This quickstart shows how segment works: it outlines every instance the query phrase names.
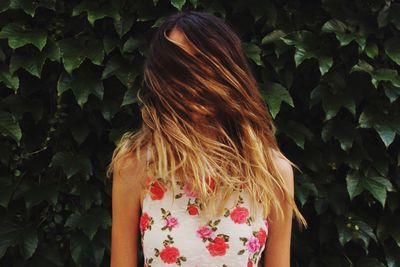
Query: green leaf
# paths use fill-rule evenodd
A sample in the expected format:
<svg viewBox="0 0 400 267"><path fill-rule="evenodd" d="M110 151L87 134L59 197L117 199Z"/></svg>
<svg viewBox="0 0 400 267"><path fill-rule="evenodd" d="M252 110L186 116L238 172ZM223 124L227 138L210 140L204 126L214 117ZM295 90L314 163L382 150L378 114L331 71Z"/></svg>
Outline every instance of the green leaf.
<svg viewBox="0 0 400 267"><path fill-rule="evenodd" d="M32 207L44 201L46 201L50 204L56 205L58 196L58 186L55 184L41 184L40 186L34 185L31 186L24 194L25 203L26 207L29 211Z"/></svg>
<svg viewBox="0 0 400 267"><path fill-rule="evenodd" d="M365 50L366 44L366 37L358 35L357 33L356 36L355 40L359 45L359 46L362 51Z"/></svg>
<svg viewBox="0 0 400 267"><path fill-rule="evenodd" d="M391 183L387 178L378 176L365 176L359 173L360 172L351 171L346 175L347 188L350 198L351 199L360 194L364 191L364 189L370 192L374 198L378 200L381 204L384 209L387 193L387 191L393 191L393 187Z"/></svg>
<svg viewBox="0 0 400 267"><path fill-rule="evenodd" d="M165 21L166 17L167 16L160 16L160 18L159 16L151 27L152 28L156 28L160 27L161 24Z"/></svg>
<svg viewBox="0 0 400 267"><path fill-rule="evenodd" d="M376 237L372 228L361 218L351 213L347 218L343 217L338 217L335 221L339 236L339 240L342 246L351 240L357 241L361 241L362 248L366 251L366 254L368 254L368 249L369 243L371 239L377 243L378 241Z"/></svg>
<svg viewBox="0 0 400 267"><path fill-rule="evenodd" d="M44 51L48 58L53 61L60 62L61 54L61 52L60 47L59 47L57 42L50 38L49 38L46 45L44 49Z"/></svg>
<svg viewBox="0 0 400 267"><path fill-rule="evenodd" d="M290 120L284 123L278 127L279 132L282 132L291 138L296 144L297 145L304 150L304 144L306 139L310 141L313 137L313 134L304 124Z"/></svg>
<svg viewBox="0 0 400 267"><path fill-rule="evenodd" d="M109 36L105 36L103 39L103 44L105 53L108 54L112 52L116 47L120 48L121 44L120 46L121 41L117 38Z"/></svg>
<svg viewBox="0 0 400 267"><path fill-rule="evenodd" d="M333 61L332 57L328 56L322 56L318 58L319 60L319 68L321 75L324 75L325 73L329 71L329 70L332 66L333 65Z"/></svg>
<svg viewBox="0 0 400 267"><path fill-rule="evenodd" d="M19 239L21 230L21 227L11 222L7 221L2 221L0 225L0 258L3 258L8 248L16 245L19 243Z"/></svg>
<svg viewBox="0 0 400 267"><path fill-rule="evenodd" d="M313 53L312 52L308 52L300 48L298 49L296 49L294 56L295 66L298 67L304 60L315 57Z"/></svg>
<svg viewBox="0 0 400 267"><path fill-rule="evenodd" d="M387 191L393 191L393 188L391 183L387 178L381 177L366 177L363 181L363 185L365 189L367 189L374 197L376 199L380 202L383 208L385 207L385 203L387 195Z"/></svg>
<svg viewBox="0 0 400 267"><path fill-rule="evenodd" d="M379 54L379 50L377 45L376 44L372 42L368 42L366 46L365 51L368 57L372 58L372 59L376 58Z"/></svg>
<svg viewBox="0 0 400 267"><path fill-rule="evenodd" d="M374 70L373 66L362 60L360 60L357 64L353 66L350 72L357 71L362 71L367 73L371 75L372 80L371 81L375 88L377 88L380 81L390 81L394 86L399 87L400 87L400 78L398 74L397 70L394 69L382 68Z"/></svg>
<svg viewBox="0 0 400 267"><path fill-rule="evenodd" d="M84 12L88 13L87 14L87 18L89 22L92 26L94 25L95 21L101 19L105 17L109 17L118 19L119 18L118 9L116 6L111 3L104 4L100 6L98 2L92 1L87 1L85 0L73 8L72 15L72 16L76 16Z"/></svg>
<svg viewBox="0 0 400 267"><path fill-rule="evenodd" d="M10 61L10 72L13 76L15 71L21 68L25 69L26 71L39 78L41 77L41 72L46 58L45 54L38 51L34 52L32 52L26 55L22 54L13 54Z"/></svg>
<svg viewBox="0 0 400 267"><path fill-rule="evenodd" d="M273 31L264 36L261 41L261 44L267 44L272 42L280 41L282 36L283 38L286 34L284 31L280 30L273 30Z"/></svg>
<svg viewBox="0 0 400 267"><path fill-rule="evenodd" d="M279 38L288 45L295 46L295 52L294 56L295 66L297 67L305 60L311 58L316 58L319 62L319 68L322 76L331 68L333 64L333 60L331 56L327 54L327 52L322 49L317 45L319 41L316 35L311 32L307 31L296 31Z"/></svg>
<svg viewBox="0 0 400 267"><path fill-rule="evenodd" d="M10 1L11 0L4 0L0 2L0 13L1 13L9 9Z"/></svg>
<svg viewBox="0 0 400 267"><path fill-rule="evenodd" d="M89 95L93 95L98 97L101 101L103 99L104 89L102 81L92 73L90 69L83 68L78 70L78 72L74 72L72 76L64 72L60 76L58 81L57 86L58 95L62 95L66 90L71 89L74 94L76 100L80 107L83 108L84 104L87 103Z"/></svg>
<svg viewBox="0 0 400 267"><path fill-rule="evenodd" d="M21 254L25 260L31 257L36 250L38 243L38 239L37 230L34 228L30 227L30 228L24 230L22 236L22 241L19 246Z"/></svg>
<svg viewBox="0 0 400 267"><path fill-rule="evenodd" d="M22 227L12 222L7 221L3 221L0 225L0 257L2 258L9 247L13 247L18 245L22 256L24 260L25 260L31 257L37 248L38 242L37 229L31 226Z"/></svg>
<svg viewBox="0 0 400 267"><path fill-rule="evenodd" d="M400 65L400 38L398 37L393 37L385 41L384 46L385 51L389 58L393 60L397 65Z"/></svg>
<svg viewBox="0 0 400 267"><path fill-rule="evenodd" d="M56 1L54 0L39 0L35 1L27 0L11 0L9 8L12 9L21 9L27 14L34 18L36 10L39 7L46 8L54 11L55 9L55 5Z"/></svg>
<svg viewBox="0 0 400 267"><path fill-rule="evenodd" d="M400 87L400 79L397 70L393 69L381 68L376 70L373 76L373 80L374 78L377 82L380 81L388 81L392 82L392 84L398 87Z"/></svg>
<svg viewBox="0 0 400 267"><path fill-rule="evenodd" d="M358 136L356 129L356 125L353 125L350 121L339 119L329 120L325 126L324 124L321 134L322 140L327 143L332 137L339 141L341 148L345 151L349 151L352 147L353 143Z"/></svg>
<svg viewBox="0 0 400 267"><path fill-rule="evenodd" d="M1 67L0 70L0 82L1 82L6 86L11 89L16 93L19 87L19 80L18 76L14 75L12 75L9 71L9 70L4 67Z"/></svg>
<svg viewBox="0 0 400 267"><path fill-rule="evenodd" d="M374 127L375 129L378 133L387 148L392 142L393 142L396 135L395 131L390 125L380 124L376 124Z"/></svg>
<svg viewBox="0 0 400 267"><path fill-rule="evenodd" d="M135 21L135 17L130 15L123 15L121 16L117 16L114 20L114 25L115 29L118 34L119 38L121 38L130 30L132 26Z"/></svg>
<svg viewBox="0 0 400 267"><path fill-rule="evenodd" d="M11 23L6 25L1 29L0 34L0 39L8 39L8 43L11 48L14 49L21 47L28 44L31 44L35 46L41 51L46 44L47 38L47 34L44 30L40 29L34 29L28 28L24 25L17 23Z"/></svg>
<svg viewBox="0 0 400 267"><path fill-rule="evenodd" d="M128 105L139 102L136 96L136 92L133 90L128 89L125 93L123 101L121 105L121 107L127 105Z"/></svg>
<svg viewBox="0 0 400 267"><path fill-rule="evenodd" d="M130 63L125 60L118 57L113 57L107 62L106 66L103 71L101 79L106 79L114 75L118 78L118 79L129 91L132 87L137 77L141 74L140 65Z"/></svg>
<svg viewBox="0 0 400 267"><path fill-rule="evenodd" d="M262 66L263 66L263 63L261 59L261 53L262 51L260 47L253 43L243 43L243 48L247 56L248 57L254 61L257 65Z"/></svg>
<svg viewBox="0 0 400 267"><path fill-rule="evenodd" d="M400 95L400 87L395 86L391 83L386 83L382 86L384 86L385 95L387 96L390 101L390 103L392 103L398 99Z"/></svg>
<svg viewBox="0 0 400 267"><path fill-rule="evenodd" d="M384 110L381 108L377 108L372 106L368 106L360 115L359 120L360 127L365 128L374 128L379 135L381 139L384 143L387 148L393 142L396 134L400 134L400 118L395 115L391 116L386 114L389 110Z"/></svg>
<svg viewBox="0 0 400 267"><path fill-rule="evenodd" d="M103 116L107 121L111 121L115 114L120 111L120 102L112 99L110 98L106 98L102 103L101 111Z"/></svg>
<svg viewBox="0 0 400 267"><path fill-rule="evenodd" d="M345 33L347 29L347 26L341 21L337 19L332 19L324 23L321 29L322 32L328 32L341 33Z"/></svg>
<svg viewBox="0 0 400 267"><path fill-rule="evenodd" d="M93 185L89 184L86 182L80 182L80 183L73 187L73 188L70 193L75 196L79 197L80 199L80 203L84 210L89 210L93 205L97 205L101 204L102 200L102 195L100 191L95 187Z"/></svg>
<svg viewBox="0 0 400 267"><path fill-rule="evenodd" d="M310 95L310 108L320 101L322 101L322 105L325 112L326 116L324 121L329 120L336 116L340 109L340 108L344 107L351 112L354 117L355 115L355 110L356 106L355 102L351 96L348 91L341 91L334 93L336 88L331 86L338 86L334 84L330 86L323 84L318 84L312 91Z"/></svg>
<svg viewBox="0 0 400 267"><path fill-rule="evenodd" d="M91 243L89 239L84 235L81 233L74 232L71 237L70 244L70 246L71 256L75 264L78 266L82 265L82 261L83 263L86 258L88 258L88 255L91 251Z"/></svg>
<svg viewBox="0 0 400 267"><path fill-rule="evenodd" d="M172 6L173 6L180 11L182 10L182 8L186 2L186 0L171 0L171 2Z"/></svg>
<svg viewBox="0 0 400 267"><path fill-rule="evenodd" d="M83 155L75 155L70 152L57 152L52 158L51 163L50 161L49 167L55 167L60 166L63 170L66 175L67 179L78 173L82 173L83 175L87 177L93 174L92 170L92 166L91 162L89 158Z"/></svg>
<svg viewBox="0 0 400 267"><path fill-rule="evenodd" d="M58 42L62 55L63 62L65 70L70 74L71 74L73 70L77 68L83 63L86 58L90 59L93 64L97 65L101 65L104 57L104 51L102 41L98 40L85 38L78 39L68 38L70 39L65 39Z"/></svg>
<svg viewBox="0 0 400 267"><path fill-rule="evenodd" d="M345 219L341 217L337 217L335 220L336 227L338 232L339 240L340 244L343 246L352 239L353 235L352 233L352 229L346 225Z"/></svg>
<svg viewBox="0 0 400 267"><path fill-rule="evenodd" d="M96 207L89 211L89 213L85 215L82 215L77 212L73 213L66 221L65 226L78 228L84 231L91 241L92 240L97 231L99 227L106 229L111 226L111 217L107 210L100 208Z"/></svg>
<svg viewBox="0 0 400 267"><path fill-rule="evenodd" d="M306 51L311 51L316 49L319 42L319 38L313 33L309 31L303 30L299 31L295 31L288 34L283 37L281 37L281 40L288 45L295 46L296 49L298 49Z"/></svg>
<svg viewBox="0 0 400 267"><path fill-rule="evenodd" d="M280 109L282 101L283 102L285 102L291 106L294 107L293 101L292 98L287 90L280 84L274 82L268 81L262 84L261 85L262 89L261 92L263 96L264 100L268 105L270 111L273 118L275 118Z"/></svg>
<svg viewBox="0 0 400 267"><path fill-rule="evenodd" d="M304 205L307 201L308 200L310 195L317 196L318 196L318 191L315 185L311 180L309 176L301 174L297 176L296 177L297 182L295 184L295 194L298 199L299 199L301 206L305 206Z"/></svg>
<svg viewBox="0 0 400 267"><path fill-rule="evenodd" d="M362 184L362 177L358 172L350 171L347 175L346 177L347 189L349 196L351 200L355 197L362 193L364 190L364 188Z"/></svg>
<svg viewBox="0 0 400 267"><path fill-rule="evenodd" d="M125 53L132 53L136 51L139 48L143 46L147 43L144 37L140 35L141 36L129 37L128 39L124 44L122 50Z"/></svg>
<svg viewBox="0 0 400 267"><path fill-rule="evenodd" d="M363 245L364 249L368 252L368 247L370 240L371 239L377 242L377 239L374 233L374 231L367 223L360 219L355 219L352 221L355 226L355 230L357 230L353 233L354 237L362 240L364 244Z"/></svg>
<svg viewBox="0 0 400 267"><path fill-rule="evenodd" d="M19 124L17 120L13 114L8 112L0 111L0 132L2 135L11 137L19 146L22 135L21 130Z"/></svg>

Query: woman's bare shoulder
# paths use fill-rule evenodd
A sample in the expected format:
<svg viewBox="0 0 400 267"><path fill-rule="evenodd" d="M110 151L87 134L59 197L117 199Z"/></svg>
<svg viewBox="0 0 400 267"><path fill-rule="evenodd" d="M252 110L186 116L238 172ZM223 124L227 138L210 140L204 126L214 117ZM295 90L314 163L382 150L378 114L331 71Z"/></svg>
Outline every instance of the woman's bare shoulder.
<svg viewBox="0 0 400 267"><path fill-rule="evenodd" d="M286 184L288 187L288 189L292 196L294 195L294 171L292 166L284 155L276 150L272 149L274 157L274 161L278 169L278 170L284 179Z"/></svg>
<svg viewBox="0 0 400 267"><path fill-rule="evenodd" d="M139 156L134 152L128 153L122 156L120 160L116 163L114 168L112 180L113 180L113 185L118 185L119 190L118 193L123 194L127 194L132 200L132 197L137 196L136 200L141 201L143 192L142 192L141 188L143 187L139 186L145 182L146 175L145 171L146 161L146 149L140 149Z"/></svg>

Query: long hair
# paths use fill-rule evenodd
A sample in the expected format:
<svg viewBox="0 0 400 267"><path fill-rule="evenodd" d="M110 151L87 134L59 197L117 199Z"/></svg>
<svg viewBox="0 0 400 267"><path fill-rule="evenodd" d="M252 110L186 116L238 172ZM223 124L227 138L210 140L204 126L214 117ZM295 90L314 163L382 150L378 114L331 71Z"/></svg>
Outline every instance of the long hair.
<svg viewBox="0 0 400 267"><path fill-rule="evenodd" d="M144 147L151 146L151 163L147 166L146 173L151 183L155 181L170 187L175 193L177 184L189 183L193 191L198 192L198 197L202 206L199 216L206 219L224 212L223 207L227 199L237 191L238 187L244 188L251 198L250 213L254 215L262 206L262 214L266 219L273 208L283 220L282 198L290 204L299 223L307 227L306 221L299 211L293 198L290 194L274 159L280 157L299 170L296 165L286 158L280 150L275 136L276 128L260 93L244 52L240 38L224 20L207 12L195 11L180 11L167 17L155 32L144 65L144 76L138 96L141 103L142 127L136 131L124 133L114 152L107 173L110 178L116 162L127 154L136 153L136 157L140 159ZM182 32L187 42L195 53L190 53L178 43L169 38L168 34L173 28ZM212 138L204 134L205 127L217 137ZM210 176L215 182L215 187L211 188L209 181ZM149 189L141 183L143 190Z"/></svg>

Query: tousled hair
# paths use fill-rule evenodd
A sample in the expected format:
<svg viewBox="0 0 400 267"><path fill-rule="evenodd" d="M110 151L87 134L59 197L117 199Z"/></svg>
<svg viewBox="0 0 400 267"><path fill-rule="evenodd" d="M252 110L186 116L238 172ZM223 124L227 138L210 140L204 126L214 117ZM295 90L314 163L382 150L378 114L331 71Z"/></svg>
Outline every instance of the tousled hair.
<svg viewBox="0 0 400 267"><path fill-rule="evenodd" d="M273 208L280 218L284 219L281 198L289 203L300 226L307 226L307 222L298 209L277 166L275 159L279 157L300 171L296 165L283 155L278 146L275 135L276 128L258 89L257 83L243 50L240 38L223 19L206 12L192 11L179 11L168 16L154 33L149 52L144 65L144 78L138 94L143 122L141 128L123 135L113 153L112 159L107 171L107 177L111 176L117 161L130 154L144 160L143 153L144 148L150 148L151 160L143 174L153 181L157 180L175 192L177 184L190 183L192 189L199 193L199 199L202 205L199 216L205 219L222 214L225 201L242 185L252 201L250 211L253 215L262 207L263 218L267 218ZM174 29L180 31L194 52L190 53L167 36ZM211 190L206 180L210 176L216 181L215 190ZM217 137L211 138L204 134L205 127ZM148 190L147 184L140 183L143 190Z"/></svg>

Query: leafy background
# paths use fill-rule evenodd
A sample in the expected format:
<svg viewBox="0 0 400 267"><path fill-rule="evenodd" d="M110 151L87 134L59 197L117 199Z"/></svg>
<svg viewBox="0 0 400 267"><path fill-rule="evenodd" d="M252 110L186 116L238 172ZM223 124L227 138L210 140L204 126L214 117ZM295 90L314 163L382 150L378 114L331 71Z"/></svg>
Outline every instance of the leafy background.
<svg viewBox="0 0 400 267"><path fill-rule="evenodd" d="M142 76L141 69L152 33L167 15L181 9L204 10L224 18L242 38L244 47L263 94L278 127L277 137L285 154L301 167L302 172L296 172L296 200L311 226L305 231L293 228L292 251L292 266L391 266L400 266L399 150L400 144L400 79L398 74L400 62L400 3L387 0L287 0L207 1L203 0L139 1L123 1L1 0L0 8L0 266L109 266L111 217L111 185L104 174L116 143L124 132L138 127L141 121L136 95Z"/></svg>

